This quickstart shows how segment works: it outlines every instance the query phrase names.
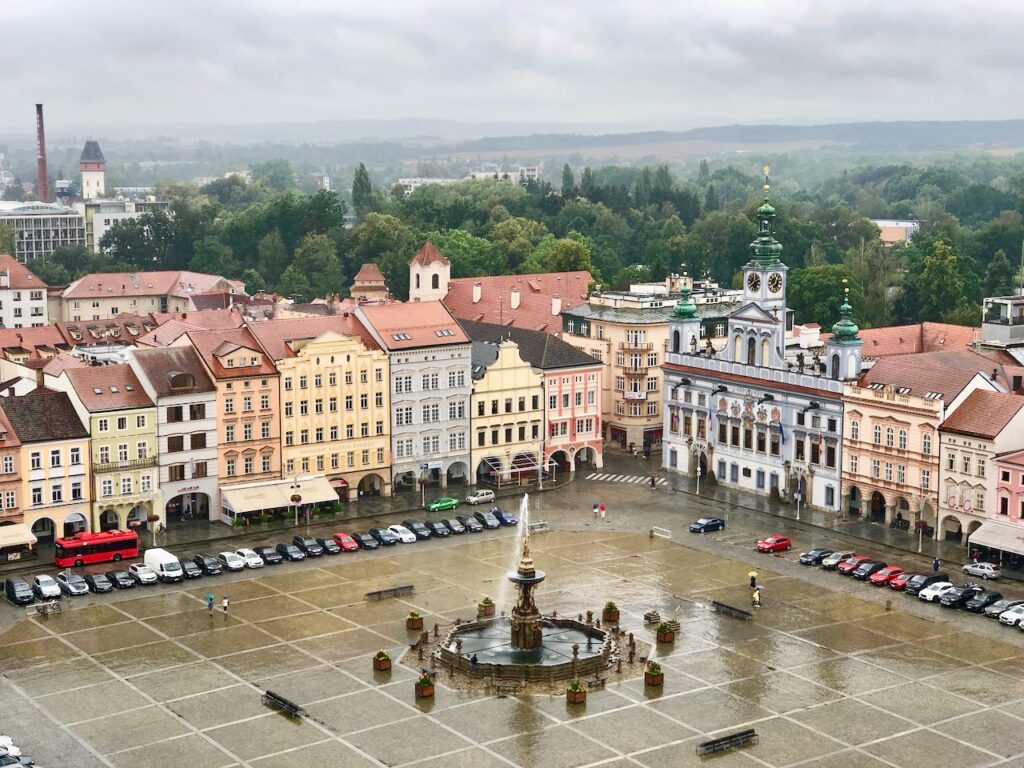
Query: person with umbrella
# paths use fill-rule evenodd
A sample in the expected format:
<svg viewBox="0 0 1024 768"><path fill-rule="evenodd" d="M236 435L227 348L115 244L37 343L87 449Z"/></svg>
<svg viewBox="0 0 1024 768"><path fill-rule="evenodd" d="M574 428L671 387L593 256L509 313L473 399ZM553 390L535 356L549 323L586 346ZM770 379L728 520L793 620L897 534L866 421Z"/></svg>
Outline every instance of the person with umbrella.
<svg viewBox="0 0 1024 768"><path fill-rule="evenodd" d="M750 586L751 589L756 589L757 585L756 580L757 572L752 571L748 573Z"/></svg>
<svg viewBox="0 0 1024 768"><path fill-rule="evenodd" d="M207 594L205 599L207 604L208 614L212 616L214 608L214 600L215 598L213 594Z"/></svg>

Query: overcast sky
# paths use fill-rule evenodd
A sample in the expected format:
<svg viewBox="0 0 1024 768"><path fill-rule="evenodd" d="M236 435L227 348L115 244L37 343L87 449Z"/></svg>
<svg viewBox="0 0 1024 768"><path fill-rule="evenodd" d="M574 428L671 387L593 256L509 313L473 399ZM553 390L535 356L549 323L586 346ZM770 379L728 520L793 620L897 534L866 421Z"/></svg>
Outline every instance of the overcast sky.
<svg viewBox="0 0 1024 768"><path fill-rule="evenodd" d="M338 2L320 0L155 0L150 2L3 0L0 7L0 129L31 127L34 102L45 102L48 129L139 124L300 122L320 119L429 117L470 121L603 122L655 128L682 128L721 123L820 122L911 119L995 119L1024 117L1024 3L1019 0L684 0L490 1L485 0Z"/></svg>

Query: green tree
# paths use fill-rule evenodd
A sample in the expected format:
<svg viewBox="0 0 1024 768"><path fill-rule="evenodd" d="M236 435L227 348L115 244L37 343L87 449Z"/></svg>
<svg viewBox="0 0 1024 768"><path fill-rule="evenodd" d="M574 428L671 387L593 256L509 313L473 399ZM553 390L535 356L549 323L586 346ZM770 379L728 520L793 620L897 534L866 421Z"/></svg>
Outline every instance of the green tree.
<svg viewBox="0 0 1024 768"><path fill-rule="evenodd" d="M917 289L920 319L928 321L943 321L954 312L968 304L968 297L965 291L965 280L959 270L957 254L947 242L939 240L934 245L931 251L925 255L921 263L921 270L917 280Z"/></svg>
<svg viewBox="0 0 1024 768"><path fill-rule="evenodd" d="M49 256L33 260L30 266L32 272L48 286L59 286L68 284L73 280L72 276L63 264ZM1 247L0 252L4 252Z"/></svg>
<svg viewBox="0 0 1024 768"><path fill-rule="evenodd" d="M593 273L594 269L591 260L591 250L588 244L578 237L567 237L555 241L545 255L545 271L552 272L583 271L589 271Z"/></svg>
<svg viewBox="0 0 1024 768"><path fill-rule="evenodd" d="M563 198L567 200L573 198L576 192L574 172L568 163L563 165L562 174L562 178L561 193Z"/></svg>
<svg viewBox="0 0 1024 768"><path fill-rule="evenodd" d="M268 286L265 280L256 269L248 268L242 272L241 278L245 283L245 289L248 294L252 295L261 290L267 290Z"/></svg>
<svg viewBox="0 0 1024 768"><path fill-rule="evenodd" d="M342 267L332 240L323 234L309 234L302 241L296 251L292 262L282 275L281 282L283 287L289 289L286 295L299 294L308 301L314 294L320 296L329 293L340 293L344 285ZM306 282L309 290L303 290L296 276L301 276Z"/></svg>
<svg viewBox="0 0 1024 768"><path fill-rule="evenodd" d="M280 231L275 228L257 243L257 272L268 281L268 285L275 285L288 264L288 258Z"/></svg>
<svg viewBox="0 0 1024 768"><path fill-rule="evenodd" d="M705 190L704 209L706 211L717 211L721 206L721 202L717 194L713 183L709 183Z"/></svg>
<svg viewBox="0 0 1024 768"><path fill-rule="evenodd" d="M326 233L334 227L344 227L344 218L347 208L344 202L338 196L336 192L324 190L319 190L308 199L305 215L303 219L303 230L307 233Z"/></svg>
<svg viewBox="0 0 1024 768"><path fill-rule="evenodd" d="M1005 252L1001 249L995 253L986 270L983 285L983 297L1005 296L1011 294L1013 289L1015 274Z"/></svg>
<svg viewBox="0 0 1024 768"><path fill-rule="evenodd" d="M273 159L251 166L254 181L261 183L273 192L280 193L295 189L294 172L289 162L283 159Z"/></svg>
<svg viewBox="0 0 1024 768"><path fill-rule="evenodd" d="M361 220L371 208L373 203L373 191L368 172L363 162L360 162L354 173L352 188L352 202L357 217Z"/></svg>
<svg viewBox="0 0 1024 768"><path fill-rule="evenodd" d="M585 167L580 182L579 194L583 197L597 203L598 186L594 172L590 167Z"/></svg>
<svg viewBox="0 0 1024 768"><path fill-rule="evenodd" d="M863 304L857 308L863 327L881 327L890 324L892 317L891 289L896 282L897 268L900 266L893 254L889 253L877 238L861 242L858 247L849 249L844 256L844 262L849 269L851 285L857 286L859 294L863 296Z"/></svg>
<svg viewBox="0 0 1024 768"><path fill-rule="evenodd" d="M467 277L502 274L506 271L501 249L490 241L473 235L460 228L443 232L429 232L424 240L430 240L451 263L451 277Z"/></svg>
<svg viewBox="0 0 1024 768"><path fill-rule="evenodd" d="M408 286L409 274L408 262L413 254L415 245L418 239L411 228L394 215L370 212L353 232L352 266L356 269L368 260L376 262L385 276L391 295L404 298L408 296Z"/></svg>
<svg viewBox="0 0 1024 768"><path fill-rule="evenodd" d="M794 311L797 323L817 322L827 331L840 317L840 308L843 302L843 280L850 280L850 269L844 264L825 264L794 270L790 273L787 290L787 303ZM858 285L850 282L850 300L859 318L859 311L863 304L863 296Z"/></svg>
<svg viewBox="0 0 1024 768"><path fill-rule="evenodd" d="M710 172L708 163L706 159L702 159L699 164L698 177L698 183L703 187L709 183L710 179Z"/></svg>
<svg viewBox="0 0 1024 768"><path fill-rule="evenodd" d="M189 266L192 271L222 276L233 277L239 274L238 265L234 258L232 249L228 246L223 244L216 236L209 235L196 243L194 254Z"/></svg>
<svg viewBox="0 0 1024 768"><path fill-rule="evenodd" d="M16 248L16 232L11 226L4 224L0 224L0 254L14 255Z"/></svg>
<svg viewBox="0 0 1024 768"><path fill-rule="evenodd" d="M490 239L497 247L505 262L501 271L512 273L517 272L539 242L548 232L546 227L542 223L521 217L513 217L500 222L491 228Z"/></svg>

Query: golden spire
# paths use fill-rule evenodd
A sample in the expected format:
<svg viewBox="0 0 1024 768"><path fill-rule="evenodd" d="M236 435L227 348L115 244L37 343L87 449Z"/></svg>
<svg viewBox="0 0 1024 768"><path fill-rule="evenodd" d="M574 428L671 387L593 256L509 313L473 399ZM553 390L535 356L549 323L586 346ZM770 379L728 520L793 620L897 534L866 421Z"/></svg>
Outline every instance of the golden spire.
<svg viewBox="0 0 1024 768"><path fill-rule="evenodd" d="M769 180L769 176L770 168L767 164L763 166L764 180L764 184L763 188L766 195L769 191L770 187Z"/></svg>

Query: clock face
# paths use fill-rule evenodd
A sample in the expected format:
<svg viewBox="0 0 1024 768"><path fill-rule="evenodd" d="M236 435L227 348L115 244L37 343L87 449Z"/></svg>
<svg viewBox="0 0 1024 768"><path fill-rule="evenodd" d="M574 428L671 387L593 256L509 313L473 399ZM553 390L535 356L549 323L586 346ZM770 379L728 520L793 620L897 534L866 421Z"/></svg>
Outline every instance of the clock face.
<svg viewBox="0 0 1024 768"><path fill-rule="evenodd" d="M756 292L760 290L761 281L760 276L756 273L749 273L747 281L747 286L751 292Z"/></svg>
<svg viewBox="0 0 1024 768"><path fill-rule="evenodd" d="M783 279L780 273L776 272L771 274L768 278L767 286L772 293L777 293L782 290Z"/></svg>

